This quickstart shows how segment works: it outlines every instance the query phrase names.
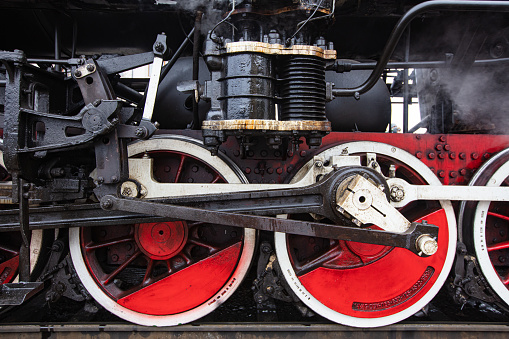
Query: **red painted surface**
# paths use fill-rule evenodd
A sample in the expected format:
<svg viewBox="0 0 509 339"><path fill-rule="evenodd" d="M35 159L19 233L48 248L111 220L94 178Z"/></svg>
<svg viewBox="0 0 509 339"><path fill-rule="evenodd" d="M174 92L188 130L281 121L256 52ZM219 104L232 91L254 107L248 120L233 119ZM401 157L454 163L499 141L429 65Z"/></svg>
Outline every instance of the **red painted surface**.
<svg viewBox="0 0 509 339"><path fill-rule="evenodd" d="M350 269L331 269L321 267L299 277L305 288L324 305L342 314L364 318L375 318L395 314L407 308L425 295L433 285L442 269L447 253L448 236L446 216L444 210L439 210L417 220L426 220L430 223L440 227L438 240L439 248L435 255L428 257L419 257L415 254L405 249L395 248L386 255L376 261L364 266ZM374 252L378 251L380 246L373 245ZM370 310L359 310L359 305L364 305L364 309ZM364 245L362 251L368 251Z"/></svg>
<svg viewBox="0 0 509 339"><path fill-rule="evenodd" d="M323 147L332 146L336 144L352 141L372 141L386 143L405 150L415 156L428 166L437 176L443 184L466 184L471 177L474 170L493 155L509 146L509 135L463 135L453 134L447 135L384 133L332 133L323 139Z"/></svg>
<svg viewBox="0 0 509 339"><path fill-rule="evenodd" d="M187 311L196 307L206 302L216 294L223 287L234 271L241 252L241 243L239 242L201 261L129 295L118 300L119 304L131 310L146 314L157 315L167 315Z"/></svg>
<svg viewBox="0 0 509 339"><path fill-rule="evenodd" d="M402 149L415 156L428 166L444 184L467 184L474 172L484 162L497 152L509 147L509 135L442 134L435 135L429 134L377 133L352 132L354 133L334 132L324 137L320 149L310 149L303 143L298 150L280 155L264 146L253 148L253 154L243 158L239 155L237 141L233 138L229 138L223 149L228 156L241 168L248 179L252 183L279 183L288 182L298 169L319 152L342 143L354 141L371 141L389 144ZM193 134L189 132L185 134Z"/></svg>
<svg viewBox="0 0 509 339"><path fill-rule="evenodd" d="M17 274L19 263L19 256L16 256L0 264L0 284L8 283L12 281Z"/></svg>

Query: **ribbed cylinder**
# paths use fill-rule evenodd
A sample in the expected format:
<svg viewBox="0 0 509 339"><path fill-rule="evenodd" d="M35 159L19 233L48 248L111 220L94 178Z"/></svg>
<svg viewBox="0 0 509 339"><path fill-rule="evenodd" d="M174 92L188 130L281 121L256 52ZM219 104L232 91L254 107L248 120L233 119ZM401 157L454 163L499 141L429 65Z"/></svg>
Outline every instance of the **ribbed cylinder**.
<svg viewBox="0 0 509 339"><path fill-rule="evenodd" d="M281 120L306 120L323 121L327 120L325 112L326 93L325 70L325 60L319 57L307 56L299 56L297 55L284 58L280 67L280 106Z"/></svg>

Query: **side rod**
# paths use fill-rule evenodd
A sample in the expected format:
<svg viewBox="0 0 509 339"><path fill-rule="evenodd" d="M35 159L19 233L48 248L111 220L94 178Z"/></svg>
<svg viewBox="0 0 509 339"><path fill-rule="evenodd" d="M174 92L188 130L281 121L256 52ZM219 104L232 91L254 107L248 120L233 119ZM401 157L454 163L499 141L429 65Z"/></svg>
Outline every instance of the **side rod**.
<svg viewBox="0 0 509 339"><path fill-rule="evenodd" d="M413 223L406 233L399 234L365 228L360 228L287 219L240 214L218 211L212 211L194 208L133 199L118 198L111 195L106 195L101 200L101 207L106 210L119 210L160 216L174 219L189 220L239 227L252 228L261 230L327 238L332 238L381 245L405 248L417 254L422 251L416 247L416 240L424 233L436 239L438 235L438 226L422 223Z"/></svg>

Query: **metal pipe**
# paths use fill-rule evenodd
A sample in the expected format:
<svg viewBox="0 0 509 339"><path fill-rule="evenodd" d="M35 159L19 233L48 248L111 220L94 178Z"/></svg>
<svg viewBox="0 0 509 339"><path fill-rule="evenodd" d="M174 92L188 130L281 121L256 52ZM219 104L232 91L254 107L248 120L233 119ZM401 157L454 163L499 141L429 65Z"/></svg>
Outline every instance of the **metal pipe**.
<svg viewBox="0 0 509 339"><path fill-rule="evenodd" d="M403 80L403 133L408 133L408 123L409 107L408 107L412 100L409 94L409 80L408 69L403 69ZM411 36L410 25L407 31L405 51L405 60L407 63L409 59L410 49L410 34Z"/></svg>
<svg viewBox="0 0 509 339"><path fill-rule="evenodd" d="M193 76L192 80L197 81L199 76L199 62L200 44L201 22L203 12L197 11L195 22L195 26L193 44ZM200 123L198 107L198 95L195 91L194 95L193 106L193 118L192 129L200 129Z"/></svg>
<svg viewBox="0 0 509 339"><path fill-rule="evenodd" d="M354 96L358 98L360 94L364 93L371 89L377 82L387 65L388 61L401 37L406 28L414 18L426 12L435 10L452 11L500 11L505 12L509 11L509 2L501 1L467 1L445 0L435 0L422 3L412 8L402 16L394 28L384 49L380 58L373 71L365 82L359 86L352 88L333 89L332 94L337 97L346 96Z"/></svg>
<svg viewBox="0 0 509 339"><path fill-rule="evenodd" d="M190 42L191 37L194 33L195 32L195 28L193 27L182 43L173 55L172 57L169 61L163 68L160 79L160 84L164 78L175 63L181 55Z"/></svg>
<svg viewBox="0 0 509 339"><path fill-rule="evenodd" d="M60 25L58 21L55 23L54 38L54 49L55 59L58 60L60 59L60 49L61 51L60 42ZM61 67L59 63L55 64L55 71L59 72L61 71Z"/></svg>
<svg viewBox="0 0 509 339"><path fill-rule="evenodd" d="M428 115L424 118L418 123L410 129L409 128L408 133L413 133L418 130L418 129L427 125L430 119L430 116Z"/></svg>
<svg viewBox="0 0 509 339"><path fill-rule="evenodd" d="M408 62L388 62L385 67L385 69L412 68L442 68L447 67L451 64L444 61L410 61ZM61 59L57 60L53 59L37 58L28 58L26 63L38 63L55 64L76 65L78 60L79 59ZM373 62L361 63L353 63L345 62L345 72L355 70L372 70L376 67L377 63ZM509 63L509 58L500 58L498 59L490 59L476 60L473 65L476 67L491 66L501 64ZM172 57L165 67L169 65L172 66L178 58L173 59L179 53L180 47L179 48ZM194 27L186 39L187 41L194 32ZM161 76L163 76L162 72ZM180 53L181 54L183 50Z"/></svg>

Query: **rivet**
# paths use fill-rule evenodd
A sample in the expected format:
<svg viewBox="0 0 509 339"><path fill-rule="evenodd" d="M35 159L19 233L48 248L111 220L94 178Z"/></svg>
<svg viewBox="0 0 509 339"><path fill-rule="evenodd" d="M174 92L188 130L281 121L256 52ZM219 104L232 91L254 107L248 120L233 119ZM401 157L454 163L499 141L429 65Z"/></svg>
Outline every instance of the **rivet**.
<svg viewBox="0 0 509 339"><path fill-rule="evenodd" d="M305 151L301 151L300 154L301 157L305 157L307 154L307 152Z"/></svg>
<svg viewBox="0 0 509 339"><path fill-rule="evenodd" d="M475 152L471 154L471 158L474 160L477 160L479 157L478 153Z"/></svg>
<svg viewBox="0 0 509 339"><path fill-rule="evenodd" d="M444 178L445 176L445 172L443 170L439 170L437 173L440 178Z"/></svg>
<svg viewBox="0 0 509 339"><path fill-rule="evenodd" d="M445 135L444 137L443 135L439 137L439 141L441 142L445 142L446 138L445 140Z"/></svg>
<svg viewBox="0 0 509 339"><path fill-rule="evenodd" d="M445 144L447 145L444 145L444 149L447 151L450 151L451 147L449 144Z"/></svg>
<svg viewBox="0 0 509 339"><path fill-rule="evenodd" d="M456 154L453 152L449 154L450 159L455 159L456 158Z"/></svg>
<svg viewBox="0 0 509 339"><path fill-rule="evenodd" d="M449 175L450 175L451 178L456 178L457 176L457 172L453 171L451 171Z"/></svg>
<svg viewBox="0 0 509 339"><path fill-rule="evenodd" d="M435 159L436 156L435 153L431 152L429 153L428 154L428 158L431 159Z"/></svg>
<svg viewBox="0 0 509 339"><path fill-rule="evenodd" d="M486 160L490 158L490 154L489 153L485 153L483 156L484 159Z"/></svg>
<svg viewBox="0 0 509 339"><path fill-rule="evenodd" d="M466 154L462 152L459 154L459 158L463 160L466 159Z"/></svg>
<svg viewBox="0 0 509 339"><path fill-rule="evenodd" d="M435 147L435 148L437 151L441 151L443 147L441 144L437 144Z"/></svg>
<svg viewBox="0 0 509 339"><path fill-rule="evenodd" d="M445 154L443 153L439 153L438 156L438 158L443 159L445 158Z"/></svg>
<svg viewBox="0 0 509 339"><path fill-rule="evenodd" d="M279 167L279 168L276 169L277 174L282 174L283 170L283 169Z"/></svg>
<svg viewBox="0 0 509 339"><path fill-rule="evenodd" d="M268 168L267 171L268 174L272 174L274 170L272 169L274 168Z"/></svg>
<svg viewBox="0 0 509 339"><path fill-rule="evenodd" d="M251 169L248 167L245 168L245 173L248 174L252 173L251 172Z"/></svg>
<svg viewBox="0 0 509 339"><path fill-rule="evenodd" d="M416 155L417 158L420 159L424 156L423 155L422 152L417 152Z"/></svg>
<svg viewBox="0 0 509 339"><path fill-rule="evenodd" d="M460 172L460 175L465 176L467 173L466 169L462 169L458 172Z"/></svg>

